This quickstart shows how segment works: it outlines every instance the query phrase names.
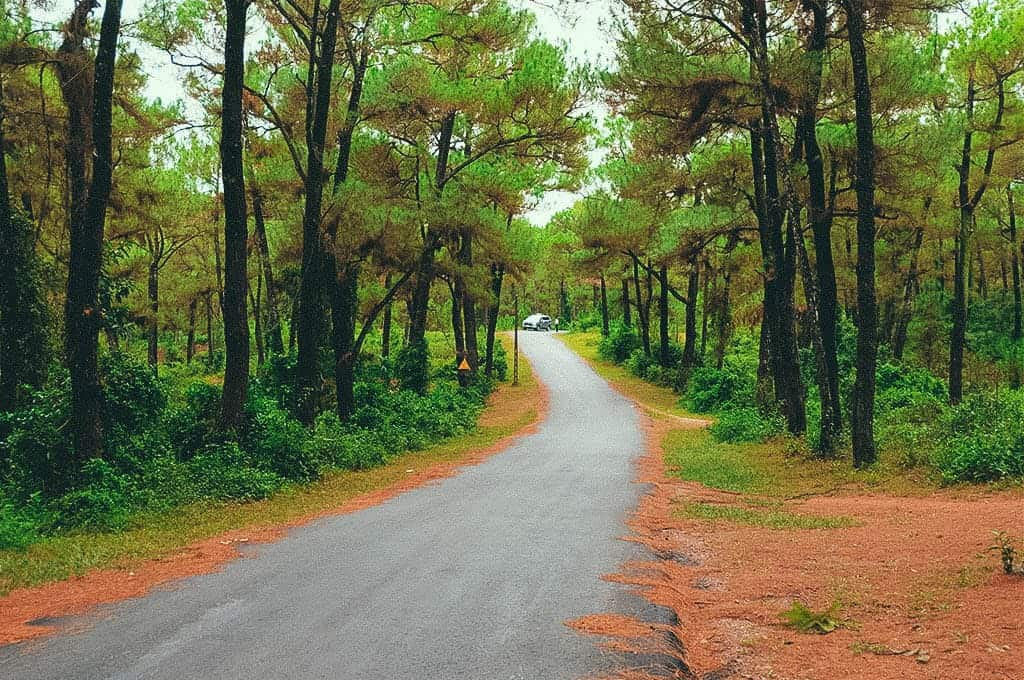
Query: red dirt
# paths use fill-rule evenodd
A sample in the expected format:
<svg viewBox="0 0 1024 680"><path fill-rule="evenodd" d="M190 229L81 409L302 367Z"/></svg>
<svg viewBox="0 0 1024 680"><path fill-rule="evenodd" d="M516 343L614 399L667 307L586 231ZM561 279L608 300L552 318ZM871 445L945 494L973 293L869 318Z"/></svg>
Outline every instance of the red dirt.
<svg viewBox="0 0 1024 680"><path fill-rule="evenodd" d="M157 587L183 578L218 571L224 564L241 556L238 545L267 543L281 539L289 529L324 517L354 512L379 504L415 488L456 474L462 467L478 464L509 447L514 441L535 431L547 414L549 394L546 387L537 380L537 390L523 391L499 413L495 405L496 393L479 421L480 425L490 425L501 420L504 414L526 406L537 411L534 421L513 434L502 438L487 448L466 454L456 461L436 464L410 474L396 484L358 496L337 507L327 509L272 527L251 527L235 530L192 544L169 556L145 560L127 567L98 570L62 581L12 591L0 599L0 645L18 642L47 635L56 630L50 625L32 625L31 621L86 613L98 605L142 596Z"/></svg>
<svg viewBox="0 0 1024 680"><path fill-rule="evenodd" d="M980 493L969 497L946 492L909 498L880 495L834 494L785 503L791 513L852 516L860 525L842 529L778 530L690 519L672 513L679 501L736 503L738 497L665 476L661 438L678 423L647 419L648 452L639 462L640 480L652 485L631 521L632 540L691 559L695 566L667 559L629 564L608 579L636 586L648 600L674 609L681 621L675 631L686 648L685 660L697 677L769 679L876 679L1024 680L1024 577L1003 575L996 556L985 551L992 542L991 529L1003 529L1021 535L1024 500L1018 492ZM819 612L837 600L843 604L839 616L850 625L827 635L804 634L784 625L778 615L797 599ZM599 634L632 638L637 623L620 621L602 627Z"/></svg>

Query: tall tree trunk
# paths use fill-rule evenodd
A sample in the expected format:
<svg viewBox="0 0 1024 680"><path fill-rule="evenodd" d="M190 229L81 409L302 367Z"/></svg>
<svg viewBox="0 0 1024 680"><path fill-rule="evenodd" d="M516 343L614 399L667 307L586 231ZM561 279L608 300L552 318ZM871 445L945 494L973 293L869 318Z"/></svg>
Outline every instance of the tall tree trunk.
<svg viewBox="0 0 1024 680"><path fill-rule="evenodd" d="M987 276L985 268L985 263L980 242L981 241L975 240L975 252L978 265L977 290L978 294L981 299L986 299L988 294L987 283Z"/></svg>
<svg viewBox="0 0 1024 680"><path fill-rule="evenodd" d="M504 271L504 264L491 264L491 284L492 302L488 311L486 341L485 375L492 376L494 368L494 343L500 308L500 302Z"/></svg>
<svg viewBox="0 0 1024 680"><path fill-rule="evenodd" d="M697 335L696 309L700 285L699 262L698 256L694 256L691 261L691 267L688 275L687 298L685 317L684 344L678 383L679 391L684 392L688 384L689 377L697 363L696 347Z"/></svg>
<svg viewBox="0 0 1024 680"><path fill-rule="evenodd" d="M340 0L329 0L322 30L314 30L312 38L315 44L319 44L319 52L311 59L307 97L307 153L302 240L302 254L298 317L296 327L298 351L296 370L297 404L297 416L304 424L311 424L315 418L321 389L319 350L324 318L323 295L332 288L333 269L329 268L332 257L327 251L321 229L324 181L324 155L332 88L332 80Z"/></svg>
<svg viewBox="0 0 1024 680"><path fill-rule="evenodd" d="M392 319L392 302L388 301L383 311L382 328L382 340L381 355L383 359L387 359L390 355ZM385 276L385 280L384 285L386 290L391 288L392 276L389 271Z"/></svg>
<svg viewBox="0 0 1024 680"><path fill-rule="evenodd" d="M1022 338L1022 305L1021 282L1020 250L1018 246L1014 197L1011 184L1007 184L1007 193L1009 237L1011 258L1010 257L1013 288L1013 323L1010 337L1016 342Z"/></svg>
<svg viewBox="0 0 1024 680"><path fill-rule="evenodd" d="M284 346L280 313L265 224L262 194L256 182L251 182L250 191L254 220L254 234L264 281L265 281L267 321L266 336L268 349L271 353L284 354Z"/></svg>
<svg viewBox="0 0 1024 680"><path fill-rule="evenodd" d="M709 303L712 281L712 273L710 260L705 260L705 274L703 278L703 289L701 298L702 302L701 307L701 324L700 347L698 356L702 359L706 356L707 342L711 308Z"/></svg>
<svg viewBox="0 0 1024 680"><path fill-rule="evenodd" d="M610 332L609 312L606 281L603 272L600 273L600 306L602 325L602 335L607 336Z"/></svg>
<svg viewBox="0 0 1024 680"><path fill-rule="evenodd" d="M837 287L831 240L832 220L827 202L824 163L816 135L817 113L824 59L827 42L828 19L826 5L820 0L813 0L805 5L813 15L805 51L810 59L809 86L801 106L798 128L802 133L802 141L808 174L808 217L812 230L815 253L815 289L816 295L815 318L820 346L820 359L822 374L819 386L822 408L820 431L820 448L825 454L834 451L842 432L842 414L839 390L838 343L838 308Z"/></svg>
<svg viewBox="0 0 1024 680"><path fill-rule="evenodd" d="M716 368L722 370L724 363L724 358L732 329L730 292L731 280L731 271L727 266L723 272L723 280L721 290L717 302L717 312L715 320L715 346L713 354Z"/></svg>
<svg viewBox="0 0 1024 680"><path fill-rule="evenodd" d="M195 355L195 344L196 318L198 302L197 298L193 297L190 301L189 306L189 314L188 329L186 343L186 363L190 365Z"/></svg>
<svg viewBox="0 0 1024 680"><path fill-rule="evenodd" d="M663 366L667 367L670 363L669 324L669 295L668 288L669 286L667 265L662 265L659 270L659 363Z"/></svg>
<svg viewBox="0 0 1024 680"><path fill-rule="evenodd" d="M650 333L649 319L645 313L647 307L643 300L641 289L639 269L639 259L633 254L633 280L635 296L635 304L641 336L641 341L643 350L646 355L650 356L651 352Z"/></svg>
<svg viewBox="0 0 1024 680"><path fill-rule="evenodd" d="M622 278L622 286L621 301L623 317L623 322L626 327L630 327L632 324L630 307L629 278Z"/></svg>
<svg viewBox="0 0 1024 680"><path fill-rule="evenodd" d="M425 393L428 387L428 361L425 337L431 285L435 275L435 254L440 245L440 237L433 227L427 227L425 240L417 265L413 289L408 347L417 355L416 366L410 366L404 378L407 387L421 393ZM441 196L445 185L452 137L456 115L456 111L451 111L442 120L438 140L438 152L435 175L435 190L437 197Z"/></svg>
<svg viewBox="0 0 1024 680"><path fill-rule="evenodd" d="M752 140L759 138L752 146L755 177L763 177L762 197L759 201L759 227L765 264L765 295L764 316L769 325L770 359L777 403L791 434L800 435L807 429L803 387L800 376L795 327L794 290L796 270L792 231L787 244L783 236L790 201L793 191L787 168L782 158L782 144L768 56L766 7L752 0L744 0L742 18L745 30L751 38L751 61L759 82L762 114L760 125L752 129ZM780 177L786 189L785 196L780 190ZM762 182L759 178L755 183L755 193Z"/></svg>
<svg viewBox="0 0 1024 680"><path fill-rule="evenodd" d="M462 275L460 273L460 282L466 346L466 358L470 366L471 373L475 374L479 364L479 354L477 328L478 324L476 313L476 305ZM467 271L471 271L473 264L473 235L471 231L465 229L461 238L462 243L459 255L460 264Z"/></svg>
<svg viewBox="0 0 1024 680"><path fill-rule="evenodd" d="M244 180L242 135L243 121L242 94L244 78L244 46L248 0L225 0L227 13L224 56L225 60L222 97L222 120L220 150L224 191L224 300L223 311L226 359L221 412L222 423L227 428L236 429L242 426L249 375L249 332L247 308L247 205Z"/></svg>
<svg viewBox="0 0 1024 680"><path fill-rule="evenodd" d="M264 335L262 305L262 278L257 275L257 281L255 295L250 286L248 294L249 300L252 310L255 342L257 351L257 366L263 366L266 356L264 341Z"/></svg>
<svg viewBox="0 0 1024 680"><path fill-rule="evenodd" d="M332 328L332 344L334 352L337 412L342 419L348 419L355 410L354 395L355 367L359 351L356 345L356 319L358 315L359 280L361 267L359 261L343 262L337 244L338 221L334 220L328 225L328 236L333 252L327 254L325 265L325 281L331 286ZM355 68L347 106L345 122L338 134L338 160L334 175L333 190L335 195L346 180L349 170L352 142L359 117L359 111L368 56L367 52L363 51ZM386 313L390 316L390 302Z"/></svg>
<svg viewBox="0 0 1024 680"><path fill-rule="evenodd" d="M907 331L913 310L913 303L919 290L918 276L919 256L924 234L924 228L919 226L915 230L909 269L904 286L903 298L893 334L892 347L893 357L897 360L903 359L907 337Z"/></svg>
<svg viewBox="0 0 1024 680"><path fill-rule="evenodd" d="M462 306L462 291L460 285L453 283L451 289L452 296L451 317L456 357L455 358L456 367L466 358L466 347L463 323ZM459 384L464 387L468 384L465 372L458 370L457 372Z"/></svg>
<svg viewBox="0 0 1024 680"><path fill-rule="evenodd" d="M98 334L102 324L98 301L98 286L101 269L106 209L112 185L112 98L122 2L118 0L107 0L103 15L98 49L93 70L88 68L88 58L82 45L92 2L80 2L64 35L70 61L61 64L60 80L68 111L68 147L67 156L72 202L67 290L65 310L66 351L72 389L71 419L75 457L80 464L102 454L102 412L103 398L98 365ZM90 146L90 113L91 121L92 178L87 187L87 157Z"/></svg>
<svg viewBox="0 0 1024 680"><path fill-rule="evenodd" d="M205 298L206 316L207 346L207 360L208 366L212 367L214 363L214 343L213 320L213 303L212 299L213 295L213 291L208 291Z"/></svg>
<svg viewBox="0 0 1024 680"><path fill-rule="evenodd" d="M875 285L875 209L874 196L875 174L875 156L870 82L864 38L864 0L842 0L846 16L853 78L857 145L855 188L857 203L857 329L856 374L853 398L852 436L854 465L859 468L869 465L877 459L873 430L877 353L877 311Z"/></svg>
<svg viewBox="0 0 1024 680"><path fill-rule="evenodd" d="M148 268L148 284L147 288L149 307L149 317L147 321L148 335L148 363L156 373L158 364L158 344L159 326L158 322L159 304L159 264L155 255Z"/></svg>

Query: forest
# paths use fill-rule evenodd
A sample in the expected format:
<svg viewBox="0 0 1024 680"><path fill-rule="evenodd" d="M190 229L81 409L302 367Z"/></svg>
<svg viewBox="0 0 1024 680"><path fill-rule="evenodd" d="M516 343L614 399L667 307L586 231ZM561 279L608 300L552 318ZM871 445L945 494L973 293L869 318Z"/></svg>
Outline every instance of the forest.
<svg viewBox="0 0 1024 680"><path fill-rule="evenodd" d="M81 0L70 7L6 0L0 39L0 549L23 549L51 534L124 529L136 515L195 503L261 499L334 469L364 469L472 429L495 383L510 378L511 342L500 335L534 310L559 317L563 328L600 331L602 355L649 381L672 388L691 412L714 414L713 435L727 442L787 437L799 455L921 471L949 484L1024 478L1024 335L1017 211L1024 182L1024 7L1020 0L986 0L966 7L939 2L700 0L626 0L608 5L609 63L587 63L571 55L569 44L545 38L531 5L498 0L151 0L144 3ZM544 212L552 196L570 197L570 208Z"/></svg>

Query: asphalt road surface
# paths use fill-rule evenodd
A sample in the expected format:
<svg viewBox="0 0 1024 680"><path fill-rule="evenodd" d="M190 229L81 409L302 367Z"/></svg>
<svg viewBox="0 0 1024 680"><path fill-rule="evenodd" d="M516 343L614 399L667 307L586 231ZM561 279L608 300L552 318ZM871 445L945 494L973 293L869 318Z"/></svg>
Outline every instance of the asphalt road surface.
<svg viewBox="0 0 1024 680"><path fill-rule="evenodd" d="M39 641L0 648L0 679L242 679L325 678L350 680L554 680L580 678L617 667L624 659L599 648L596 640L565 627L564 622L587 614L607 612L638 613L645 606L622 586L600 580L634 555L637 548L619 539L640 492L632 462L642 451L637 411L562 344L548 333L520 333L522 350L550 391L550 413L538 431L477 466L359 512L323 519L293 531L280 542L246 548L249 558L233 561L221 572L178 581L143 598L103 607L87 616L61 621L63 631Z"/></svg>

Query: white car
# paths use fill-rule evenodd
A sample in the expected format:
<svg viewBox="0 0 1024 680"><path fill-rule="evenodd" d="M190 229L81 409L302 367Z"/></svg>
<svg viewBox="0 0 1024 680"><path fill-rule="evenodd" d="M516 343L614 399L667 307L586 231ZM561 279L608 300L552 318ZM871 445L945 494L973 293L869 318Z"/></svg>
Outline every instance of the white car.
<svg viewBox="0 0 1024 680"><path fill-rule="evenodd" d="M523 320L522 324L523 330L530 330L545 331L550 330L552 320L549 316L541 314L532 314Z"/></svg>

